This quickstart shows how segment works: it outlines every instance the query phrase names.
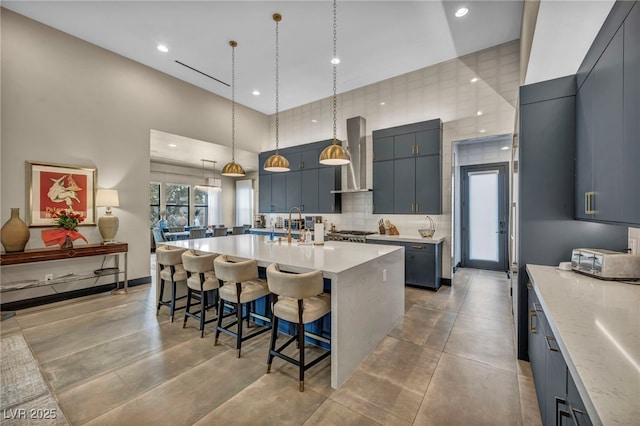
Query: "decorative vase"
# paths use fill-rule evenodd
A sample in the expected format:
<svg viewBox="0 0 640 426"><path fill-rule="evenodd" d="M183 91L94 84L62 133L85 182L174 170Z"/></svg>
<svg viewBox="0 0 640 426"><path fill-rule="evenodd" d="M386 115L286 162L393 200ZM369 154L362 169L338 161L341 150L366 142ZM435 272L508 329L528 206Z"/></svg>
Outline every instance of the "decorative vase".
<svg viewBox="0 0 640 426"><path fill-rule="evenodd" d="M65 249L69 248L73 248L73 242L72 238L68 235L67 235L64 242L61 247L61 248Z"/></svg>
<svg viewBox="0 0 640 426"><path fill-rule="evenodd" d="M2 226L0 239L7 253L12 252L19 252L23 251L30 237L30 231L26 224L20 219L19 214L20 208L11 208L11 218Z"/></svg>

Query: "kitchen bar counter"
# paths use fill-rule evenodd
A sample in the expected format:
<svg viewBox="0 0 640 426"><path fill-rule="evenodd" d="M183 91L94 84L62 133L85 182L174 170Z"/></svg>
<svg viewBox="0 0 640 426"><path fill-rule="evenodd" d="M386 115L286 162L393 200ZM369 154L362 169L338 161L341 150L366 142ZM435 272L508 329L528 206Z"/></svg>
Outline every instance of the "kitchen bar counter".
<svg viewBox="0 0 640 426"><path fill-rule="evenodd" d="M265 267L272 263L277 263L285 270L296 272L306 272L312 270L321 270L324 277L331 280L331 348L331 385L335 388L339 387L359 364L400 321L404 312L404 247L329 241L319 246L282 242L270 242L266 236L242 235L167 242L168 245L212 253L217 253L244 259L255 259L261 267Z"/></svg>
<svg viewBox="0 0 640 426"><path fill-rule="evenodd" d="M438 237L437 235L431 238L424 238L417 234L386 235L376 234L368 235L366 236L367 240L375 240L387 242L391 242L395 241L402 242L414 243L437 244L444 241L445 237Z"/></svg>
<svg viewBox="0 0 640 426"><path fill-rule="evenodd" d="M595 279L569 271L562 271L550 266L527 265L526 269L567 365L593 424L636 424L640 418L640 285L627 284Z"/></svg>

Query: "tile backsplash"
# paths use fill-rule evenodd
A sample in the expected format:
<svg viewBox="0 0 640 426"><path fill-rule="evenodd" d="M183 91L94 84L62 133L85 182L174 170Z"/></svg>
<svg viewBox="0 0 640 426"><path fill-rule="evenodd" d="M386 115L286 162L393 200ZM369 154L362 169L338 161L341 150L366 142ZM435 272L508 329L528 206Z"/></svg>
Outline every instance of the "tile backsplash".
<svg viewBox="0 0 640 426"><path fill-rule="evenodd" d="M640 228L634 228L628 227L628 246L631 250L631 254L640 255Z"/></svg>

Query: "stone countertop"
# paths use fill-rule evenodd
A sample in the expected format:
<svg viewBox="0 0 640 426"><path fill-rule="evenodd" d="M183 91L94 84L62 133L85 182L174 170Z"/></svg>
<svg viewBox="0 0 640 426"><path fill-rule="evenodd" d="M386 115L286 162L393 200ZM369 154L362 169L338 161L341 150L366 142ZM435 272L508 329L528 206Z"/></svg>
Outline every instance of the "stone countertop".
<svg viewBox="0 0 640 426"><path fill-rule="evenodd" d="M270 232L270 228L250 228L250 232L268 233ZM286 228L274 228L274 234L277 235L286 235L288 231ZM297 235L301 232L298 230L292 230L292 235Z"/></svg>
<svg viewBox="0 0 640 426"><path fill-rule="evenodd" d="M403 242L416 243L437 244L444 241L445 237L438 237L437 235L431 238L424 238L416 233L415 235L411 234L392 235L388 235L374 234L366 236L367 240L376 240L388 242L394 242L392 241Z"/></svg>
<svg viewBox="0 0 640 426"><path fill-rule="evenodd" d="M321 245L316 245L294 242L288 244L284 238L281 242L275 241L269 241L268 236L246 234L225 237L172 241L166 244L205 252L225 254L234 257L257 260L262 267L272 263L277 263L286 267L293 272L300 272L312 270L320 270L328 274L337 274L378 258L397 250L405 250L398 247L384 245L329 241Z"/></svg>
<svg viewBox="0 0 640 426"><path fill-rule="evenodd" d="M551 266L527 265L527 271L545 314L593 424L636 424L640 418L640 285L599 280L569 271L563 271Z"/></svg>

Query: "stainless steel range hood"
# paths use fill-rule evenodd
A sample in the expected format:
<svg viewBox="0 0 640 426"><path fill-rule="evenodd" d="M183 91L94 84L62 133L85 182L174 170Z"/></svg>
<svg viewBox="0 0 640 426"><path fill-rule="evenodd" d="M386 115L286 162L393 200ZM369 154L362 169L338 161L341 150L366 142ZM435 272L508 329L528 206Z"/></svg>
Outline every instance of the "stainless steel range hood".
<svg viewBox="0 0 640 426"><path fill-rule="evenodd" d="M334 190L330 193L345 193L368 192L373 190L366 187L366 172L367 168L366 149L366 120L359 116L347 119L347 135L346 148L351 158L351 162L345 166L347 169L347 186L339 190Z"/></svg>

